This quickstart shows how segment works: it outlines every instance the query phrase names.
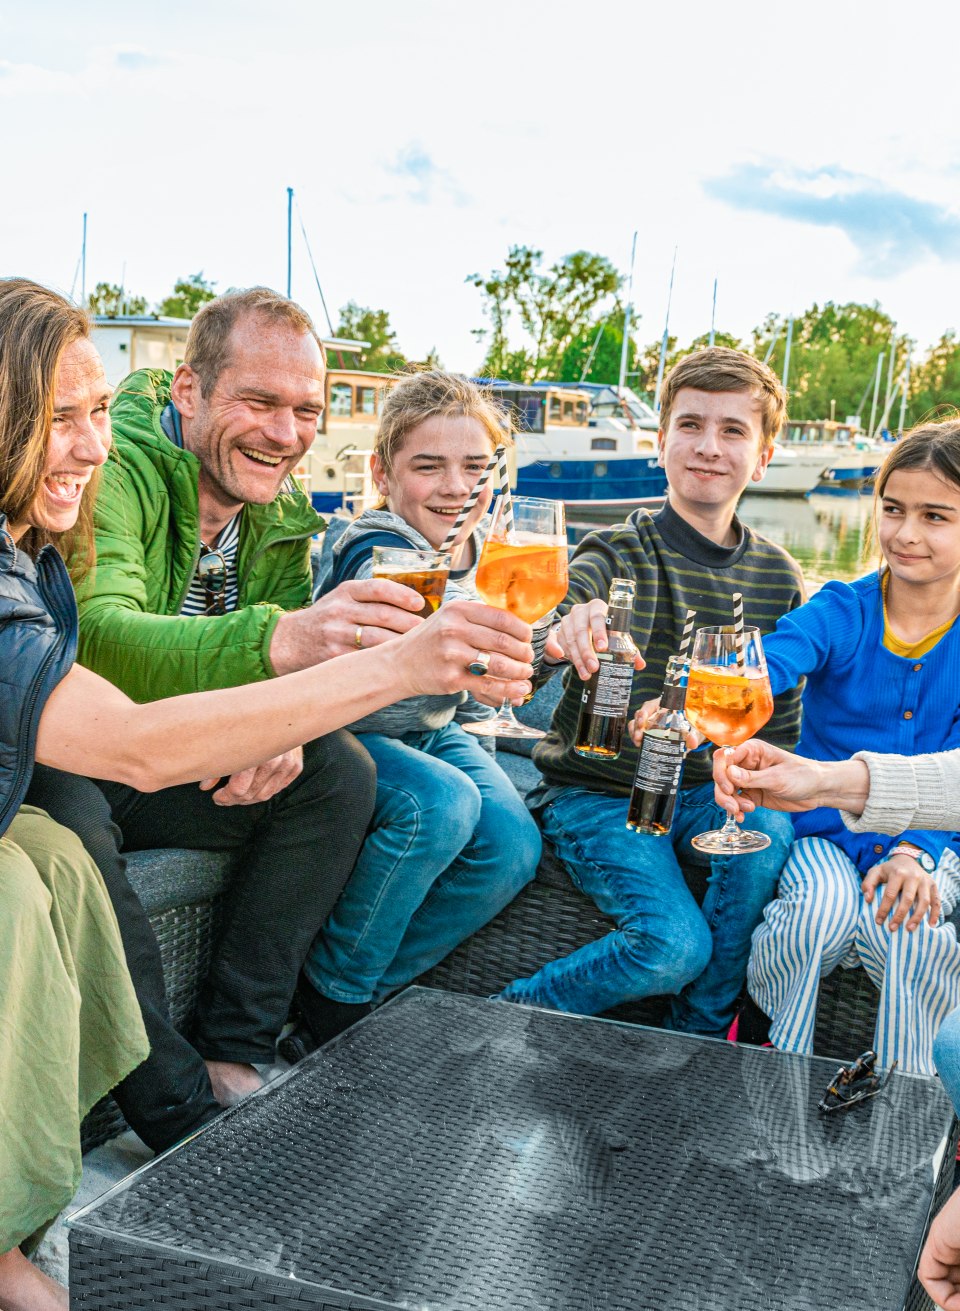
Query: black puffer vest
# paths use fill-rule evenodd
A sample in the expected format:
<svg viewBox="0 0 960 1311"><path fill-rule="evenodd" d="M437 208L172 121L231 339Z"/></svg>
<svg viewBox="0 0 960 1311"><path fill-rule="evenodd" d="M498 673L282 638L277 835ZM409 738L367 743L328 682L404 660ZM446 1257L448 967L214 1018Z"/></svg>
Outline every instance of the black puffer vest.
<svg viewBox="0 0 960 1311"><path fill-rule="evenodd" d="M5 832L21 804L31 778L39 719L48 696L74 663L77 643L77 612L72 586L64 563L54 547L43 547L36 562L16 547L6 527L6 517L0 513L0 837Z"/></svg>

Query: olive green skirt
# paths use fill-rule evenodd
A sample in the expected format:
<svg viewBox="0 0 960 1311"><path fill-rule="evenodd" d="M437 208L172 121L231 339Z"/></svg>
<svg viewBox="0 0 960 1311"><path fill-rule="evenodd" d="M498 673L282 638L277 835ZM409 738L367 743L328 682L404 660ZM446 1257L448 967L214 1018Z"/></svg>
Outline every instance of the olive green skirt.
<svg viewBox="0 0 960 1311"><path fill-rule="evenodd" d="M0 841L0 1254L18 1245L51 1220L75 1194L81 1171L79 1122L95 1102L147 1057L148 1044L135 994L127 969L117 924L102 877L76 836L33 807L23 806Z"/></svg>

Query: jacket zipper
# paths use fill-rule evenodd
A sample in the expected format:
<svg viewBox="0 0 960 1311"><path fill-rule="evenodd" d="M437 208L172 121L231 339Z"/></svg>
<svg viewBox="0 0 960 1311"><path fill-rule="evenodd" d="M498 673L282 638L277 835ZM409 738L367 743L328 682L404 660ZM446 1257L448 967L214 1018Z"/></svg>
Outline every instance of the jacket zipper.
<svg viewBox="0 0 960 1311"><path fill-rule="evenodd" d="M55 641L44 657L31 687L18 733L17 774L9 798L0 811L0 832L5 828L4 822L12 810L14 800L20 791L24 774L29 767L31 727L37 702L44 685L47 673L55 657L62 653L69 641L69 633L58 625ZM57 596L61 579L55 578L46 580L51 584L52 600L63 600ZM57 614L55 606L53 616L55 621L63 621L63 613ZM40 593L47 601L43 587L39 586ZM38 569L38 586L42 580ZM17 799L17 810L22 802Z"/></svg>
<svg viewBox="0 0 960 1311"><path fill-rule="evenodd" d="M238 579L238 592L244 588L257 561L269 550L276 546L300 541L311 538L315 535L309 531L304 531L297 534L284 537L278 537L259 547L255 554L249 560L243 577Z"/></svg>

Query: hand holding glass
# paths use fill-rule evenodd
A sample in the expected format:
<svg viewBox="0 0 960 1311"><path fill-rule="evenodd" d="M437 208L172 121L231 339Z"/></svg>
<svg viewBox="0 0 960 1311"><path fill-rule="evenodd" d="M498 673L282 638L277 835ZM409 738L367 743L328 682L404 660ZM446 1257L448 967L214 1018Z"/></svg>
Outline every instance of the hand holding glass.
<svg viewBox="0 0 960 1311"><path fill-rule="evenodd" d="M746 626L742 631L742 655L738 658L738 642L734 627L714 627L700 628L695 634L685 707L687 719L708 738L731 755L733 748L753 737L773 713L773 701L759 629ZM770 839L762 833L739 829L732 815L728 815L723 828L696 836L691 843L698 850L714 854L740 854L760 850L769 845Z"/></svg>
<svg viewBox="0 0 960 1311"><path fill-rule="evenodd" d="M478 593L488 605L506 610L532 625L551 611L566 595L568 584L568 552L562 502L529 498L512 498L512 525L507 514L506 498L502 495L497 498L490 529L479 560L475 582ZM533 739L545 736L541 731L522 724L516 720L509 702L505 700L495 718L464 725L466 730L480 736L504 736Z"/></svg>
<svg viewBox="0 0 960 1311"><path fill-rule="evenodd" d="M421 613L425 619L437 610L443 596L451 564L451 553L432 550L411 549L375 546L372 552L372 577L379 579L388 579L413 589L425 600Z"/></svg>

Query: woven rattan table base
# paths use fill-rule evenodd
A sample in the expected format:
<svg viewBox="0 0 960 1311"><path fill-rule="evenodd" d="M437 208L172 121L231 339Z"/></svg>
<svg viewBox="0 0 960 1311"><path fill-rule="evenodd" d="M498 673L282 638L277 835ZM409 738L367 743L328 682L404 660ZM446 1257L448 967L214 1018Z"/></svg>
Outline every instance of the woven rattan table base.
<svg viewBox="0 0 960 1311"><path fill-rule="evenodd" d="M334 1041L271 1088L231 1110L190 1142L150 1165L76 1217L71 1232L71 1306L87 1309L296 1307L416 1309L420 1311L713 1311L823 1311L850 1306L899 1311L912 1295L914 1263L935 1197L947 1178L953 1116L937 1081L896 1075L881 1096L839 1116L824 1117L815 1109L835 1063L413 988Z"/></svg>

